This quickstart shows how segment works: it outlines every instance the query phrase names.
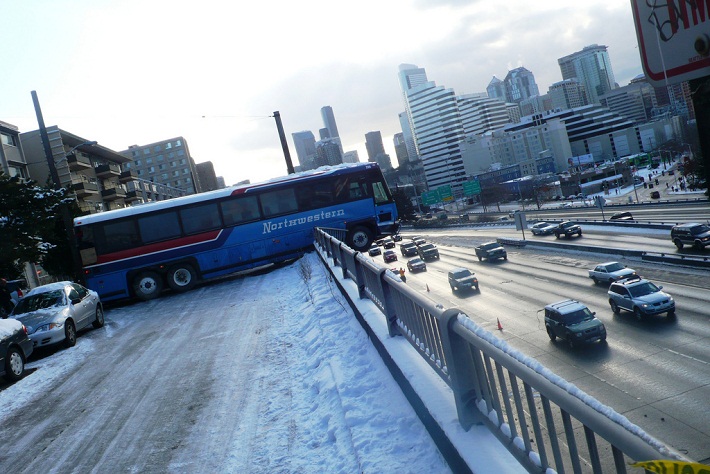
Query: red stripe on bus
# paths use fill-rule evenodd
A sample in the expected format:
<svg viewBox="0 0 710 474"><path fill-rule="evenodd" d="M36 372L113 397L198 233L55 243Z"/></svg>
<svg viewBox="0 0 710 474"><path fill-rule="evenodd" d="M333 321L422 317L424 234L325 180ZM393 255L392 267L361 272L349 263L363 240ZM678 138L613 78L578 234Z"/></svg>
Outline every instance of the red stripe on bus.
<svg viewBox="0 0 710 474"><path fill-rule="evenodd" d="M220 230L213 231L157 243L142 246L135 248L99 256L96 263L100 264L112 262L161 251L175 249L189 245L206 242L214 240L218 237Z"/></svg>

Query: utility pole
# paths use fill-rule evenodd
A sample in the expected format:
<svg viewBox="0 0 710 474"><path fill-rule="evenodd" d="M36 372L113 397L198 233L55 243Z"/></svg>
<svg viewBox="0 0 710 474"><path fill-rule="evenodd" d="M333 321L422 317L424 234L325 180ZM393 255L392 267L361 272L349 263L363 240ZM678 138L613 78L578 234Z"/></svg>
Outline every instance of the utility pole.
<svg viewBox="0 0 710 474"><path fill-rule="evenodd" d="M287 143L281 120L280 113L279 111L274 111L273 116L275 119L279 136L286 161L288 174L292 174L295 173Z"/></svg>
<svg viewBox="0 0 710 474"><path fill-rule="evenodd" d="M77 282L83 283L83 276L81 272L82 265L73 228L73 220L70 214L68 204L62 203L59 207L62 220L66 230L72 261L72 278ZM49 141L49 137L46 128L36 91L31 91L33 101L45 154L51 177L54 184L54 188L58 190L62 188Z"/></svg>

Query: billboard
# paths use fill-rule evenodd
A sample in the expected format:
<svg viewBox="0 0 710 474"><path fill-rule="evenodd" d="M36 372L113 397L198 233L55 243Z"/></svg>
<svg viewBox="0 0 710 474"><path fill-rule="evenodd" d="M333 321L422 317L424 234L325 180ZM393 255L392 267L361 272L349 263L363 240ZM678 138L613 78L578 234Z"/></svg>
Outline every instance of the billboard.
<svg viewBox="0 0 710 474"><path fill-rule="evenodd" d="M703 77L710 75L710 0L631 0L632 9L642 63L646 75L654 86L658 87Z"/></svg>

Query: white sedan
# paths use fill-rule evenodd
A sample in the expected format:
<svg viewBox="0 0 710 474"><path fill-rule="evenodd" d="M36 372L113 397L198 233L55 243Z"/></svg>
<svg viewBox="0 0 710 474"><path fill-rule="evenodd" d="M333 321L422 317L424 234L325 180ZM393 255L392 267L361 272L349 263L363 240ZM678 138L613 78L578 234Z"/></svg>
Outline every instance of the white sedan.
<svg viewBox="0 0 710 474"><path fill-rule="evenodd" d="M589 276L597 285L599 282L610 283L623 279L629 278L637 275L636 271L625 266L618 262L606 262L596 266L593 270L588 270Z"/></svg>

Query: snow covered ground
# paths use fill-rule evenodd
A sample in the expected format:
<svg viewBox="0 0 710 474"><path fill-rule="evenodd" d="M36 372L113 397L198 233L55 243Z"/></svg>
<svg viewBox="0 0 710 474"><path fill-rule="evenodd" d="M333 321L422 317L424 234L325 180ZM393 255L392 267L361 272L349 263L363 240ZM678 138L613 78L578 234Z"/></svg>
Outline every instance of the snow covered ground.
<svg viewBox="0 0 710 474"><path fill-rule="evenodd" d="M27 366L34 370L23 379L0 390L0 435L4 441L0 456L0 472L229 472L252 473L339 472L348 473L413 472L442 473L451 471L314 253L287 267L203 286L190 292L106 310L106 327L81 333L76 347L44 354ZM370 301L362 301L365 314L382 327L377 328L413 385L433 400L430 410L443 424L449 436L467 448L462 454L477 473L523 472L522 468L484 427L474 427L467 433L460 428L449 389L414 352L402 338L388 338L384 321Z"/></svg>

